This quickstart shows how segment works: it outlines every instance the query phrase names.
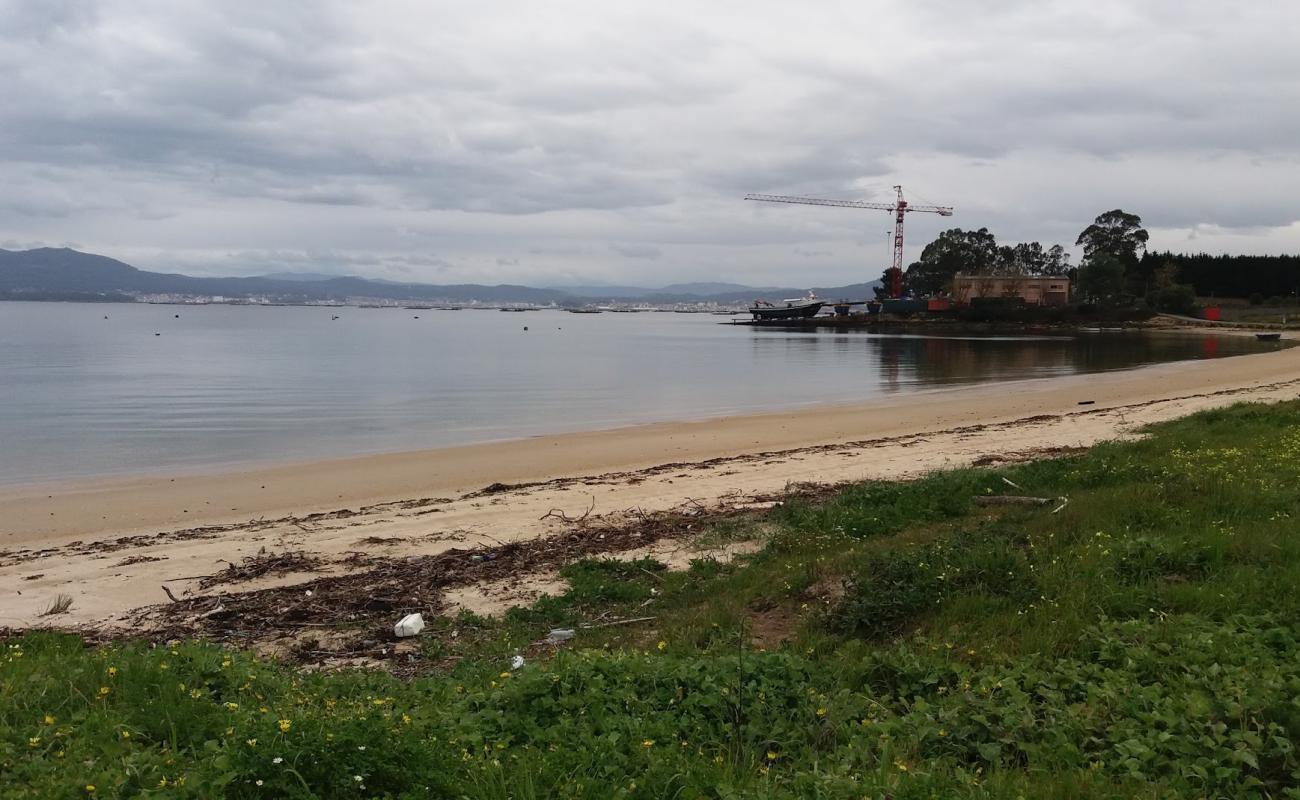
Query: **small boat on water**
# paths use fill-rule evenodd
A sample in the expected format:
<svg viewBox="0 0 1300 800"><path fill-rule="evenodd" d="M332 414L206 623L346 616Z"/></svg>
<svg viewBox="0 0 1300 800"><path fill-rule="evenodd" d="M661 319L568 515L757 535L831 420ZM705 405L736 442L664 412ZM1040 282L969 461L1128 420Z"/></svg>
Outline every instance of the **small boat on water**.
<svg viewBox="0 0 1300 800"><path fill-rule="evenodd" d="M784 300L785 306L779 306L768 301L756 300L754 304L749 310L755 321L763 320L801 319L815 317L826 303L818 299L811 291L806 298L796 298Z"/></svg>
<svg viewBox="0 0 1300 800"><path fill-rule="evenodd" d="M1257 332L1255 335L1256 339L1260 341L1279 341L1281 337L1281 332Z"/></svg>
<svg viewBox="0 0 1300 800"><path fill-rule="evenodd" d="M597 314L602 313L603 309L574 308L564 309L570 313L581 314Z"/></svg>

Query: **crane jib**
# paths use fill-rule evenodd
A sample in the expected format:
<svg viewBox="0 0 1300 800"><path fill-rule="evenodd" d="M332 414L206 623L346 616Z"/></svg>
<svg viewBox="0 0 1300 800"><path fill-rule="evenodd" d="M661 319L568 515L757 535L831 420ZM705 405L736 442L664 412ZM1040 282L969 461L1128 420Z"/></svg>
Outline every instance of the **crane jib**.
<svg viewBox="0 0 1300 800"><path fill-rule="evenodd" d="M914 211L939 214L941 216L952 216L954 212L953 207L926 205L918 206L909 204L903 197L902 187L896 185L897 198L895 202L890 204L848 200L840 200L787 195L747 194L744 199L757 201L890 211L895 213L896 219L894 238L893 266L887 271L890 297L899 297L902 293L902 278L904 218L906 212Z"/></svg>

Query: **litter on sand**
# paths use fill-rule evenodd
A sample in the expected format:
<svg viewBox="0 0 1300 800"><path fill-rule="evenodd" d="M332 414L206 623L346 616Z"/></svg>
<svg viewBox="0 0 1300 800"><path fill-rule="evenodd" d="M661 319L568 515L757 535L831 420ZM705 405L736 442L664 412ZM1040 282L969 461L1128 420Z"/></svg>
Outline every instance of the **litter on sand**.
<svg viewBox="0 0 1300 800"><path fill-rule="evenodd" d="M394 634L399 638L405 638L414 636L419 634L425 626L421 613L409 614L400 619L394 627Z"/></svg>

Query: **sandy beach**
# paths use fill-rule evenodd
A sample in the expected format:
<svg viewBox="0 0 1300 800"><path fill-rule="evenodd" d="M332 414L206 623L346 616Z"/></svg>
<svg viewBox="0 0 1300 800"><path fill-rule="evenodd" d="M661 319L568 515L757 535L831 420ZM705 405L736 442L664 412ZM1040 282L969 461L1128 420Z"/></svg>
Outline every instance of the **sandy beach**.
<svg viewBox="0 0 1300 800"><path fill-rule="evenodd" d="M23 627L43 624L38 615L61 593L73 597L73 607L56 624L110 626L128 619L132 610L166 601L164 584L177 596L202 592L198 581L257 551L303 551L317 558L314 569L240 584L238 591L288 585L350 570L357 552L390 559L557 536L572 527L562 517L609 521L682 507L741 508L800 484L906 477L945 467L1027 459L1131 435L1143 425L1241 401L1276 401L1300 397L1300 347L1269 353L1076 377L946 389L867 404L807 408L785 412L650 425L453 448L286 465L221 474L138 477L0 490L0 592L0 626Z"/></svg>

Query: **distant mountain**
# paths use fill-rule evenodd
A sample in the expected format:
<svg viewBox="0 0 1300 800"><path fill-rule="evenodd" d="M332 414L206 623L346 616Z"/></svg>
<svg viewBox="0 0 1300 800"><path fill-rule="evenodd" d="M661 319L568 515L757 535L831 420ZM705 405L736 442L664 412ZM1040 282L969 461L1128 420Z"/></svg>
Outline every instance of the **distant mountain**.
<svg viewBox="0 0 1300 800"><path fill-rule="evenodd" d="M603 297L626 296L641 296L655 291L645 287L618 285L573 285L571 286L556 286L548 287L574 297Z"/></svg>
<svg viewBox="0 0 1300 800"><path fill-rule="evenodd" d="M256 276L267 280L278 281L313 282L330 280L341 277L354 277L352 276L341 276L322 273L304 272L279 272Z"/></svg>
<svg viewBox="0 0 1300 800"><path fill-rule="evenodd" d="M717 295L743 293L751 296L756 292L777 292L786 291L776 287L755 287L732 283L707 282L673 284L659 288L619 285L592 285L556 286L552 288L577 297L607 298L620 297L647 297L661 295L672 295L702 297L709 297Z"/></svg>
<svg viewBox="0 0 1300 800"><path fill-rule="evenodd" d="M29 300L128 301L142 295L170 295L191 297L262 298L275 302L345 301L366 298L405 302L502 303L577 305L594 302L713 303L747 303L756 299L775 301L805 295L807 288L750 287L727 283L684 283L653 289L630 286L543 288L504 284L491 286L476 284L438 285L386 281L308 273L284 273L248 278L200 278L178 274L149 272L108 257L64 248L42 248L23 251L0 250L0 299ZM818 296L828 299L866 299L874 296L874 283L814 289Z"/></svg>
<svg viewBox="0 0 1300 800"><path fill-rule="evenodd" d="M776 287L754 287L732 283L702 282L672 284L659 289L649 290L654 294L686 294L706 296L752 292L781 291Z"/></svg>
<svg viewBox="0 0 1300 800"><path fill-rule="evenodd" d="M0 250L0 299L60 299L51 295L147 295L222 296L230 298L264 297L277 302L299 302L361 298L387 299L408 302L511 302L547 304L565 301L570 298L559 291L522 286L438 285L396 283L351 277L295 277L203 278L145 271L108 257L62 248L43 248L24 251Z"/></svg>

